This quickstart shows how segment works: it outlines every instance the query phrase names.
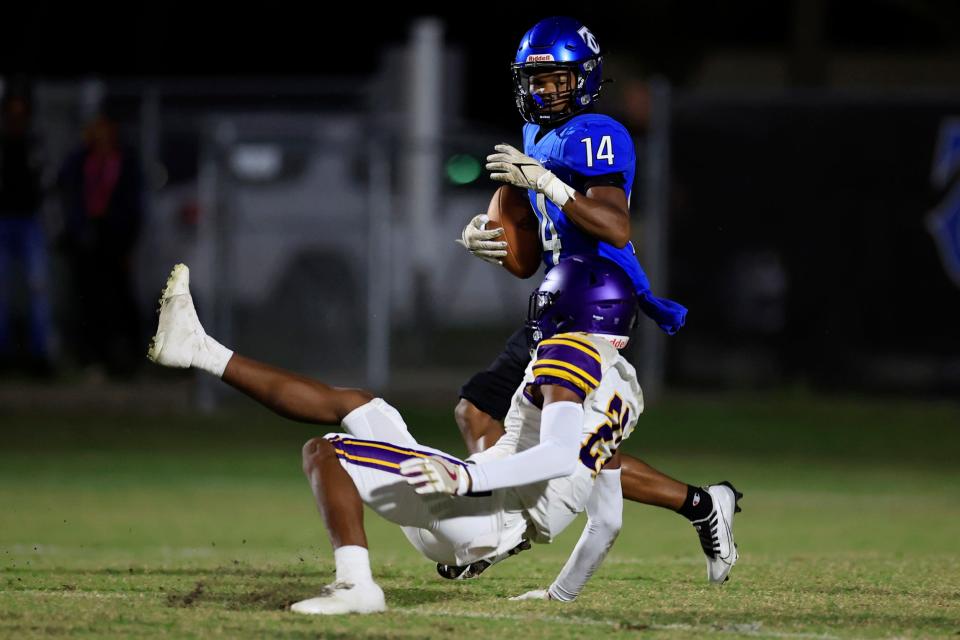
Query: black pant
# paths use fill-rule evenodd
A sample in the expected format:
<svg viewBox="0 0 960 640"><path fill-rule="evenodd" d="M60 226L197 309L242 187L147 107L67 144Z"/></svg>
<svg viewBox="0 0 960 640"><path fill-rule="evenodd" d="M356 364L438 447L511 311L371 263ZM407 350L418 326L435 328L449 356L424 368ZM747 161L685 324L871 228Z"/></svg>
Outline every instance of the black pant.
<svg viewBox="0 0 960 640"><path fill-rule="evenodd" d="M525 329L522 328L512 334L508 340L503 351L499 354L487 369L472 376L460 389L460 397L469 401L480 410L497 420L502 421L508 412L513 395L522 381L527 366L531 360L531 356Z"/></svg>

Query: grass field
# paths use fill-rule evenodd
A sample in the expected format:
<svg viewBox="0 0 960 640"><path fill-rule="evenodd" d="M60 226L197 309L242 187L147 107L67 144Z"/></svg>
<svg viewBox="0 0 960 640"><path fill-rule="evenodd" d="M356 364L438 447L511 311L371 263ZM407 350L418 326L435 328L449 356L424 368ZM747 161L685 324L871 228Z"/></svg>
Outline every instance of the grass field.
<svg viewBox="0 0 960 640"><path fill-rule="evenodd" d="M300 444L322 430L286 422L250 405L213 416L76 415L48 411L0 416L0 636L14 638L58 636L115 637L498 637L509 633L518 638L576 637L612 633L663 638L702 636L796 638L958 636L960 627L960 406L942 403L824 399L801 394L752 397L673 396L648 412L626 448L679 478L700 483L730 478L745 495L735 528L742 557L726 586L709 586L693 528L674 513L629 504L624 529L610 556L576 603L510 602L504 598L549 584L579 535L579 522L554 545L540 547L491 569L477 581L450 584L437 577L431 564L414 553L398 530L368 514L373 570L386 592L390 612L374 616L323 618L298 616L283 609L333 579L332 555L299 467ZM420 440L462 454L448 413L400 406Z"/></svg>

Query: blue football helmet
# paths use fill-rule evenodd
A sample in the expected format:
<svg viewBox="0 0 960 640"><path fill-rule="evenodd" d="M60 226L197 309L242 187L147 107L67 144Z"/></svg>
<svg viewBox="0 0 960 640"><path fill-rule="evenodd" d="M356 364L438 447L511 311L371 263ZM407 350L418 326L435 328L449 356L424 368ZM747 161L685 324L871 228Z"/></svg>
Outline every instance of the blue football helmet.
<svg viewBox="0 0 960 640"><path fill-rule="evenodd" d="M551 17L540 21L524 35L511 66L513 76L516 104L523 118L528 122L541 125L559 123L588 108L599 99L603 83L601 50L590 30L579 21L568 17ZM534 76L552 72L569 73L565 86L558 86L558 90L549 94L539 95L531 87Z"/></svg>
<svg viewBox="0 0 960 640"><path fill-rule="evenodd" d="M540 341L564 332L582 332L599 335L619 349L625 347L638 316L638 301L633 282L620 266L608 259L591 255L575 255L562 260L548 272L540 286L530 296L526 329L530 347L534 348Z"/></svg>

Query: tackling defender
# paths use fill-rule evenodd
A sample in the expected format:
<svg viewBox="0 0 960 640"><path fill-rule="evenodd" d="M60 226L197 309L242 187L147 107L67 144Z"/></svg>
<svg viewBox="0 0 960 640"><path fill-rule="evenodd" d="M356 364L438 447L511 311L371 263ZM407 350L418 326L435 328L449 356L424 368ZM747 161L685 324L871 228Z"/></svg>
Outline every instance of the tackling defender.
<svg viewBox="0 0 960 640"><path fill-rule="evenodd" d="M541 20L523 36L512 66L516 104L526 123L523 128L523 152L507 144L497 145L486 166L492 179L528 190L531 206L539 221L544 264L548 273L569 255L596 255L615 261L631 278L642 310L670 336L684 325L687 309L675 302L654 296L630 241L629 203L635 171L634 143L625 128L613 118L593 112L603 85L601 49L589 28L573 18L554 17ZM725 581L738 556L731 525L740 495L728 482L702 488L676 481L634 457L623 455L622 490L627 499L677 511L695 526L706 559L708 580L717 584ZM512 335L504 350L486 370L475 375L461 389L455 416L469 451L478 453L501 436L513 392L529 365L531 345L522 329ZM475 216L465 227L460 241L473 255L498 265L507 252L502 229L485 230L486 214ZM441 575L450 578L472 578L487 567L437 566ZM617 348L626 345L628 331L622 330Z"/></svg>
<svg viewBox="0 0 960 640"><path fill-rule="evenodd" d="M633 367L617 353L621 334L627 333L637 318L637 302L632 281L616 264L602 258L573 256L552 269L532 296L528 324L537 341L536 353L514 395L505 421L506 433L494 446L465 461L417 442L395 408L364 390L336 388L238 355L204 333L189 293L189 271L185 265L175 265L161 297L158 327L148 351L149 360L168 367L197 368L213 374L280 415L303 422L341 425L347 431L309 440L303 448L303 467L333 545L337 577L319 596L293 604L292 611L315 614L368 613L386 609L383 592L372 578L363 523L363 503L401 528L414 547L435 562L462 565L496 561L523 547L527 540L547 544L586 509L588 523L574 551L549 590L526 593L521 598L574 599L602 561L620 529L622 508L618 447L634 428L644 405Z"/></svg>

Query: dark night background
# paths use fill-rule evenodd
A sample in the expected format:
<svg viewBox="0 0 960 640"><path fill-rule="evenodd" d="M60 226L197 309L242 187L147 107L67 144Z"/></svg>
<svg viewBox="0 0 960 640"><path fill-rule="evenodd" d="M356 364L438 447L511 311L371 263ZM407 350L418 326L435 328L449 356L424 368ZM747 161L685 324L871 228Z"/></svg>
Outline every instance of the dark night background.
<svg viewBox="0 0 960 640"><path fill-rule="evenodd" d="M692 309L683 340L671 343L670 380L696 384L716 384L715 371L700 371L697 362L748 353L778 362L772 383L810 377L823 386L906 388L916 391L948 391L960 385L960 296L941 264L922 219L944 198L945 188L930 183L930 167L941 121L960 112L960 4L946 0L909 1L673 2L660 0L596 9L583 3L552 3L543 7L480 3L403 5L402 12L367 4L354 14L330 11L330 4L274 3L255 6L172 2L139 6L35 4L4 8L0 55L6 71L53 79L92 76L110 79L208 78L304 79L337 87L375 75L390 51L406 42L415 16L436 15L444 19L444 40L460 54L463 120L490 131L515 131L520 122L513 103L508 65L523 31L547 13L575 15L589 26L607 52L607 74L622 75L601 106L619 116L632 83L662 76L672 86L670 294ZM771 305L742 286L773 257L787 278L771 327L758 320ZM290 96L236 96L236 104L266 108L289 106ZM644 120L627 123L638 138L644 136ZM761 366L745 383L768 379Z"/></svg>
<svg viewBox="0 0 960 640"><path fill-rule="evenodd" d="M792 57L790 85L818 86L818 59L828 51L878 50L889 54L952 51L960 45L960 4L948 0L908 1L880 0L767 2L758 0L710 3L657 0L621 6L616 2L599 11L586 3L556 2L529 8L520 3L414 3L402 5L402 12L366 4L359 13L331 12L329 3L272 3L249 7L239 3L150 3L145 5L40 3L5 7L0 55L7 69L66 76L89 73L123 76L243 75L300 76L313 74L355 76L374 72L384 46L403 43L415 15L437 15L446 19L446 41L461 45L466 54L468 115L472 118L510 125L517 121L511 101L491 99L509 90L508 63L525 28L547 14L571 14L588 24L612 57L627 59L643 74L662 74L681 87L704 57L715 49L778 50Z"/></svg>

